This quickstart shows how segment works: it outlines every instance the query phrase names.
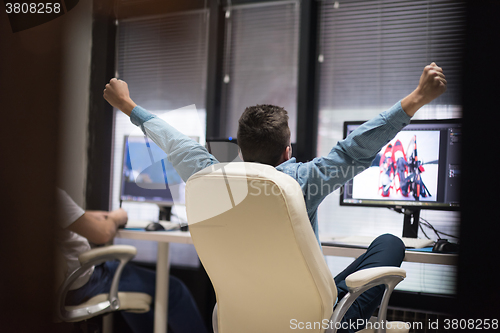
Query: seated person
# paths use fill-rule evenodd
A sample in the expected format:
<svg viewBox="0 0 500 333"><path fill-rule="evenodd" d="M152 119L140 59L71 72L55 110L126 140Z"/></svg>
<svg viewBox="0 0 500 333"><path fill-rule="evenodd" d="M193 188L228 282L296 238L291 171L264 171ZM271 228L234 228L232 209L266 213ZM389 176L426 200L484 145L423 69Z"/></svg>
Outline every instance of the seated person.
<svg viewBox="0 0 500 333"><path fill-rule="evenodd" d="M80 266L78 259L79 255L90 250L89 241L96 244L103 244L112 240L120 226L124 226L127 222L127 214L125 210L119 209L109 212L101 211L85 211L72 200L67 193L58 188L59 221L61 228L57 240L58 249L65 259L68 275ZM149 312L142 314L138 314L121 311L120 313L134 333L142 333L153 332L154 320L154 303L156 276L155 271L137 266L129 262L124 268L119 285L119 291L125 291L140 292L148 294L153 298L152 306ZM206 328L196 305L187 287L177 278L170 276L168 302L168 318L169 332L180 333L207 332ZM89 270L74 283L67 296L66 305L78 305L96 295L109 292L113 277L119 263L118 261L108 261Z"/></svg>
<svg viewBox="0 0 500 333"><path fill-rule="evenodd" d="M319 205L326 196L369 166L380 149L408 124L419 108L435 99L445 91L447 82L441 68L433 63L424 68L417 87L414 91L390 108L364 124L354 131L344 140L337 143L326 156L316 158L306 163L297 162L292 156L287 111L280 107L271 105L259 105L246 108L239 120L237 140L244 161L268 164L296 179L302 189L310 222L319 242L318 234L317 211ZM145 134L167 153L169 160L185 182L192 174L218 162L204 147L190 139L162 120L134 103L130 96L127 83L121 80L113 79L105 86L104 99L130 117L132 123L140 127ZM339 299L348 291L344 281L347 275L362 269L381 266L400 266L404 256L404 245L399 238L387 234L379 237L371 244L367 251L335 278ZM347 323L355 323L357 319L368 319L380 302L383 295L383 286L378 286L366 292L356 300L343 319ZM350 332L360 329L352 325L345 325Z"/></svg>

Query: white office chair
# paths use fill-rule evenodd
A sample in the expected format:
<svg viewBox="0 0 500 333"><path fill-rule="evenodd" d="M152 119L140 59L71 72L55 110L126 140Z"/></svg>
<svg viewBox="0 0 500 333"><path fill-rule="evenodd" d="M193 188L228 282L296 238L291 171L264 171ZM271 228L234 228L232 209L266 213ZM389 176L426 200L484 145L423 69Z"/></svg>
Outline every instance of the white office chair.
<svg viewBox="0 0 500 333"><path fill-rule="evenodd" d="M101 247L93 249L80 255L79 259L81 266L66 278L59 290L58 295L56 312L57 316L56 320L64 322L76 322L85 320L100 315L120 310L138 313L144 313L149 311L152 299L150 295L144 293L134 292L118 292L118 287L121 274L125 264L136 255L137 251L135 247L127 245L110 245L112 246ZM79 276L93 266L110 260L119 260L120 263L115 273L109 293L96 295L84 303L74 306L65 306L65 299L70 287ZM103 323L103 331L110 330L110 323Z"/></svg>
<svg viewBox="0 0 500 333"><path fill-rule="evenodd" d="M188 181L186 187L186 204L189 227L194 245L215 289L217 301L213 316L214 332L226 333L289 332L307 323L339 322L356 297L364 291L376 285L384 284L386 288L378 316L379 322L385 323L388 300L393 289L406 275L403 269L392 267L383 267L363 270L353 274L346 279L349 292L333 310L337 295L337 290L332 276L327 266L308 219L301 187L294 179L270 166L253 163L230 163L211 166L193 175ZM321 325L307 332L336 332L336 325ZM408 327L393 323L391 332L408 332Z"/></svg>

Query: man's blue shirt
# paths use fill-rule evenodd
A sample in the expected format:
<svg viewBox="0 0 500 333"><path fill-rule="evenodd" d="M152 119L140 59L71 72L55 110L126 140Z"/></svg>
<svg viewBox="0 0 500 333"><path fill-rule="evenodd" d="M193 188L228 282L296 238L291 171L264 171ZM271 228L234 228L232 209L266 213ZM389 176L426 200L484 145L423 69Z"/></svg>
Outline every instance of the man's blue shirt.
<svg viewBox="0 0 500 333"><path fill-rule="evenodd" d="M318 206L328 194L339 188L357 174L368 168L378 152L403 128L409 124L411 118L403 110L399 101L394 106L368 121L354 131L345 139L338 142L326 156L315 158L311 161L302 163L293 158L277 166L276 169L296 179L302 189L309 218L317 239L319 237L317 215ZM169 160L185 182L193 174L219 161L201 145L178 131L163 120L147 111L140 106L136 106L132 111L130 118L133 124L140 127L145 134L166 152Z"/></svg>

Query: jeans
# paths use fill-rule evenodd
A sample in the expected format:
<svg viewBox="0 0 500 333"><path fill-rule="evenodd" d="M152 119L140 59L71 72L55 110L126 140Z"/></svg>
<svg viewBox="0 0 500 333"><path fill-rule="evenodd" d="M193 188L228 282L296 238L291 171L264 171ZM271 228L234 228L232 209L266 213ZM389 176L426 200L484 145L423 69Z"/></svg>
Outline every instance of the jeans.
<svg viewBox="0 0 500 333"><path fill-rule="evenodd" d="M375 239L370 245L365 253L359 257L343 271L334 278L337 288L339 300L347 294L348 290L345 281L347 276L357 271L369 268L384 266L391 266L400 267L405 255L405 247L402 241L398 237L388 234L384 234ZM339 329L338 332L347 332L351 333L362 329L365 327L356 327L354 330L349 323L354 323L359 319L368 320L372 315L382 299L385 286L381 285L367 290L356 299L347 312L342 320L343 325L340 327L348 327L348 329Z"/></svg>
<svg viewBox="0 0 500 333"><path fill-rule="evenodd" d="M176 333L204 333L208 332L190 292L184 284L177 278L170 276L169 283L168 306L168 321L169 331ZM125 291L140 292L148 294L153 298L150 311L143 314L139 314L120 311L125 320L134 333L148 333L153 332L154 324L154 303L156 275L155 271L137 266L132 263L128 263L124 268L121 277L119 285L119 291ZM110 261L95 267L95 269L89 281L83 287L69 292L67 298L66 305L77 305L100 293L108 293L111 285L114 273L118 267L119 261Z"/></svg>

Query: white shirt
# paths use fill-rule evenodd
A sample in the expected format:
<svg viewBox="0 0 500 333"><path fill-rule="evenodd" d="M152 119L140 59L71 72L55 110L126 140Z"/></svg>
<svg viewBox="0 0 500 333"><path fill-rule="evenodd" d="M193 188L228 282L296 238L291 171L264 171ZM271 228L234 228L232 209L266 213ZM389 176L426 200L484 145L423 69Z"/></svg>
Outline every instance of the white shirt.
<svg viewBox="0 0 500 333"><path fill-rule="evenodd" d="M67 193L61 189L57 189L58 195L58 218L60 229L58 233L57 240L58 248L63 257L67 267L66 273L66 277L81 266L78 259L79 255L90 250L91 248L87 239L71 231L66 229L86 212L83 209L75 203ZM80 288L87 283L93 273L94 267L92 267L79 277L70 288L71 290Z"/></svg>

